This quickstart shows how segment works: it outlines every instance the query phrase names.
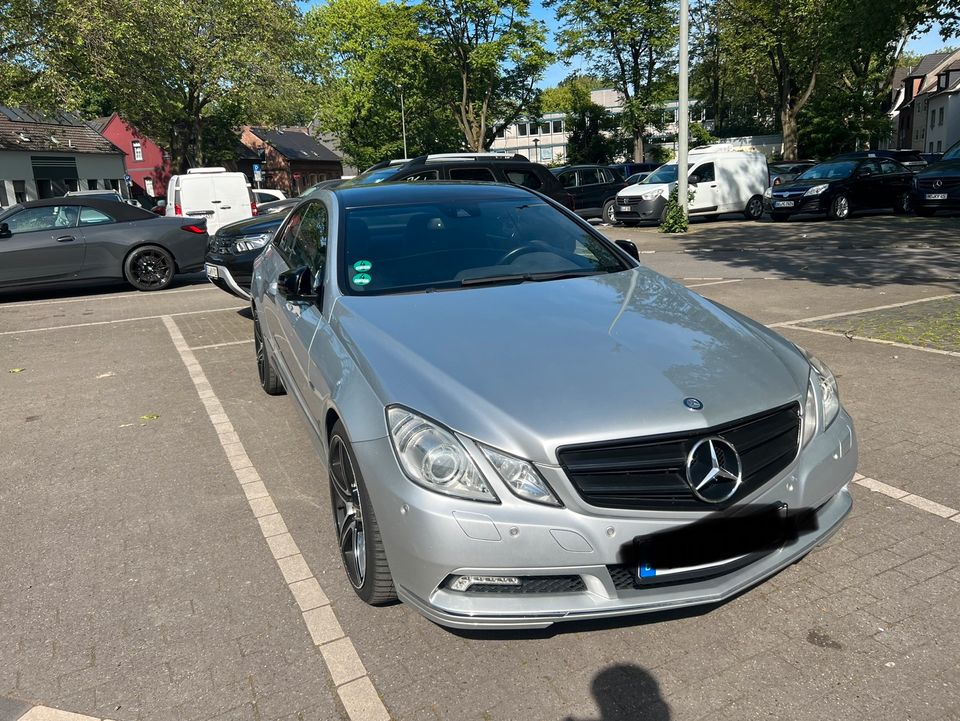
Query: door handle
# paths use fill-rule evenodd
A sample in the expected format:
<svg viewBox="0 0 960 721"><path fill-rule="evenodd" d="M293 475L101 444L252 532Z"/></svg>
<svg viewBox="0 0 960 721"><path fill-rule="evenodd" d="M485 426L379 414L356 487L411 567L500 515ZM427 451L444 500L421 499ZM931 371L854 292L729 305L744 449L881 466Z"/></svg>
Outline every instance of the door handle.
<svg viewBox="0 0 960 721"><path fill-rule="evenodd" d="M225 209L231 209L232 206L223 205L225 206L221 206L221 209L227 210Z"/></svg>
<svg viewBox="0 0 960 721"><path fill-rule="evenodd" d="M717 184L714 183L709 186L711 188L716 188L718 187Z"/></svg>
<svg viewBox="0 0 960 721"><path fill-rule="evenodd" d="M65 236L61 236L56 238L57 243L58 242L70 242L75 240L75 236L66 235Z"/></svg>
<svg viewBox="0 0 960 721"><path fill-rule="evenodd" d="M221 200L210 200L211 204L218 204L222 202Z"/></svg>

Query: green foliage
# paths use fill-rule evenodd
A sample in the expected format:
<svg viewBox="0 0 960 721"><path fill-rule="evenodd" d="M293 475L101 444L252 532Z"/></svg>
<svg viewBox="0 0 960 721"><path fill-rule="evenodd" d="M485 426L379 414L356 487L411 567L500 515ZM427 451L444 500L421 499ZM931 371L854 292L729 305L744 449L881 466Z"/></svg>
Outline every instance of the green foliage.
<svg viewBox="0 0 960 721"><path fill-rule="evenodd" d="M607 164L615 161L624 152L625 143L620 130L618 119L603 107L591 101L589 89L583 83L566 86L570 97L566 124L569 134L567 149L567 161L572 164Z"/></svg>
<svg viewBox="0 0 960 721"><path fill-rule="evenodd" d="M479 151L489 148L497 131L509 125L523 115L537 115L539 90L535 86L554 57L546 48L546 29L543 23L532 19L529 14L529 0L424 0L416 8L423 35L428 39L438 60L431 70L441 84L440 93L451 110L469 149Z"/></svg>
<svg viewBox="0 0 960 721"><path fill-rule="evenodd" d="M666 206L666 210L663 221L659 227L660 232L672 234L687 232L689 225L688 218L678 201L678 189L675 185L668 198ZM688 192L692 199L693 194L689 191Z"/></svg>
<svg viewBox="0 0 960 721"><path fill-rule="evenodd" d="M546 0L545 5L555 9L561 29L557 37L562 57L569 59L575 57L584 58L595 76L609 79L623 99L623 123L630 129L634 160L641 160L643 155L643 139L648 125L655 125L659 120L661 103L675 95L674 72L676 64L678 5L675 0L626 0L613 4L606 0Z"/></svg>

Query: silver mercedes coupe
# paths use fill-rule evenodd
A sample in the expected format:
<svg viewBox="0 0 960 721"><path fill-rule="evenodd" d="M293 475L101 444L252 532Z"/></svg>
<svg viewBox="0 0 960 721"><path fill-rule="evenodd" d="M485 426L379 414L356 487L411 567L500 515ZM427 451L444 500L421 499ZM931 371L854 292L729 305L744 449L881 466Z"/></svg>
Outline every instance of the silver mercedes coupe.
<svg viewBox="0 0 960 721"><path fill-rule="evenodd" d="M437 623L460 628L539 628L557 622L624 615L721 602L800 559L836 530L852 506L847 487L857 467L857 444L852 421L840 404L836 380L825 364L770 330L642 266L631 242L609 240L559 204L523 187L476 183L401 183L323 191L295 208L256 263L252 288L256 356L261 384L268 394L289 393L307 420L328 477L330 505L345 573L361 600L376 605L401 599Z"/></svg>

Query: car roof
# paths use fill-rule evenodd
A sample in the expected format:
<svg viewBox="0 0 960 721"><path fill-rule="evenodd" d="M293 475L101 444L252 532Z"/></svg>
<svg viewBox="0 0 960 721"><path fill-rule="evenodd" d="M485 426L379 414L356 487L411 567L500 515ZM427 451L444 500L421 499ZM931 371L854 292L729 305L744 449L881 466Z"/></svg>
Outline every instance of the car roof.
<svg viewBox="0 0 960 721"><path fill-rule="evenodd" d="M426 181L414 183L385 183L363 186L339 187L330 189L344 207L351 208L427 203L432 202L465 202L481 200L514 199L530 199L533 192L520 186L491 183L452 181Z"/></svg>
<svg viewBox="0 0 960 721"><path fill-rule="evenodd" d="M29 201L19 204L21 208L49 207L60 206L76 206L89 207L102 212L119 221L138 220L159 217L153 213L144 209L133 206L126 203L94 196L65 196L61 197Z"/></svg>
<svg viewBox="0 0 960 721"><path fill-rule="evenodd" d="M610 169L610 165L594 164L579 164L575 165L569 165L556 168L551 168L552 172L557 172L576 169Z"/></svg>

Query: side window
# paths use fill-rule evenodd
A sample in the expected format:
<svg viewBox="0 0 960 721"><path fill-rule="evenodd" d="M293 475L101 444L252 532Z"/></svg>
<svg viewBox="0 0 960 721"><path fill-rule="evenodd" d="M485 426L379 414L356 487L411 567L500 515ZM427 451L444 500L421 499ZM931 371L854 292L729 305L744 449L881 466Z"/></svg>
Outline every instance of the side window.
<svg viewBox="0 0 960 721"><path fill-rule="evenodd" d="M697 176L699 182L715 182L715 171L713 163L705 163L694 170L692 174Z"/></svg>
<svg viewBox="0 0 960 721"><path fill-rule="evenodd" d="M292 212L282 233L276 235L273 242L276 248L287 258L290 263L291 267L296 267L290 259L292 255L296 237L298 231L306 208L301 208Z"/></svg>
<svg viewBox="0 0 960 721"><path fill-rule="evenodd" d="M876 160L866 160L861 166L859 173L864 175L864 171L867 171L871 174L876 175L880 173L880 166Z"/></svg>
<svg viewBox="0 0 960 721"><path fill-rule="evenodd" d="M495 182L495 178L492 172L488 168L478 167L463 167L459 168L449 168L449 179L463 181L484 181Z"/></svg>
<svg viewBox="0 0 960 721"><path fill-rule="evenodd" d="M406 182L414 182L435 180L439 180L439 171L435 169L433 170L428 170L417 172L401 179Z"/></svg>
<svg viewBox="0 0 960 721"><path fill-rule="evenodd" d="M102 212L92 208L86 207L81 207L79 216L80 226L89 226L113 223L114 219Z"/></svg>
<svg viewBox="0 0 960 721"><path fill-rule="evenodd" d="M896 163L891 160L887 159L881 159L880 164L882 173L887 174L894 174L902 172L902 168Z"/></svg>
<svg viewBox="0 0 960 721"><path fill-rule="evenodd" d="M602 173L597 169L581 169L579 172L580 179L579 186L602 184L604 181Z"/></svg>
<svg viewBox="0 0 960 721"><path fill-rule="evenodd" d="M42 231L48 231L61 228L76 227L78 212L78 206L45 206L25 209L9 217L4 221L8 226L12 234Z"/></svg>
<svg viewBox="0 0 960 721"><path fill-rule="evenodd" d="M531 170L516 168L505 169L505 174L509 182L513 184L532 189L538 189L542 186L542 182L538 176Z"/></svg>
<svg viewBox="0 0 960 721"><path fill-rule="evenodd" d="M328 213L326 208L321 202L315 202L308 205L303 214L294 242L291 258L291 267L307 266L319 274L325 266L328 229Z"/></svg>
<svg viewBox="0 0 960 721"><path fill-rule="evenodd" d="M576 187L577 181L576 183L577 178L576 171L568 171L563 173L559 174L558 178L561 184L565 188L569 188Z"/></svg>

